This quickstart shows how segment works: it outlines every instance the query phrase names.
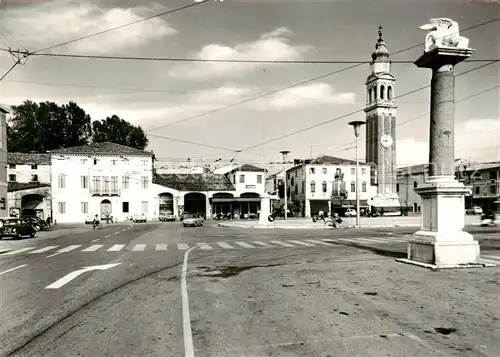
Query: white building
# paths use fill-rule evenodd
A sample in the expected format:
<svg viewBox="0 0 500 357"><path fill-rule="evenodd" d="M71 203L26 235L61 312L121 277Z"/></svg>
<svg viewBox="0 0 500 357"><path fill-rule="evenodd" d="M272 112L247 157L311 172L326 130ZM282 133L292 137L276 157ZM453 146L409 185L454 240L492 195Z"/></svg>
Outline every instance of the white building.
<svg viewBox="0 0 500 357"><path fill-rule="evenodd" d="M103 220L108 214L122 222L132 215L143 213L150 219L154 217L156 208L152 201L154 197L152 186L153 162L154 157L153 153L112 143L106 142L50 151L52 168L51 179L53 217L55 221L62 223L76 222L81 223L85 221L86 217L97 215Z"/></svg>
<svg viewBox="0 0 500 357"><path fill-rule="evenodd" d="M323 156L312 160L306 160L292 168L287 170L287 189L288 205L294 214L310 217L312 213L322 211L331 213L333 211L341 213L348 207L356 207L356 161L327 156ZM370 199L376 195L376 187L370 185L370 165L360 164L360 207L368 208Z"/></svg>
<svg viewBox="0 0 500 357"><path fill-rule="evenodd" d="M7 156L7 123L6 116L9 112L9 108L1 104L0 105L0 160L2 164L0 167L0 217L8 217L8 210L7 203L8 193L7 172L6 168Z"/></svg>
<svg viewBox="0 0 500 357"><path fill-rule="evenodd" d="M8 192L7 198L10 217L18 217L22 215L35 215L43 219L51 216L51 191L50 187L51 175L51 163L49 154L30 153L7 153L7 162Z"/></svg>

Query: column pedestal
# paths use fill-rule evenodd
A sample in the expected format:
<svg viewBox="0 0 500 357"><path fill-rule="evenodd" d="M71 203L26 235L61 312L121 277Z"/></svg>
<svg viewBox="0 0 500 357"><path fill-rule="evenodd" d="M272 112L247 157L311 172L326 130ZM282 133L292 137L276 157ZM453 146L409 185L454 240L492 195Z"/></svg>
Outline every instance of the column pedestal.
<svg viewBox="0 0 500 357"><path fill-rule="evenodd" d="M465 224L465 204L464 200L468 190L464 185L450 176L436 176L431 178L425 183L414 190L422 197L421 229L414 234L413 239L408 242L407 259L398 259L398 261L419 265L435 269L466 267L483 267L492 265L479 262L480 252L478 242L474 240L472 235L462 230Z"/></svg>
<svg viewBox="0 0 500 357"><path fill-rule="evenodd" d="M262 194L264 195L261 195L261 203L259 219L259 224L263 225L267 225L271 223L272 222L269 222L268 218L271 213L270 196L266 194Z"/></svg>

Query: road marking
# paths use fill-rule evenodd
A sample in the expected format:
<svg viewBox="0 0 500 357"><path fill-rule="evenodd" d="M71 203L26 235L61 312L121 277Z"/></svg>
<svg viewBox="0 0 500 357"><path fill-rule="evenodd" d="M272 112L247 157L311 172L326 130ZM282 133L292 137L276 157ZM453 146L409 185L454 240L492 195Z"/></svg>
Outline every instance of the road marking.
<svg viewBox="0 0 500 357"><path fill-rule="evenodd" d="M51 284L44 288L47 289L58 289L71 281L83 273L95 270L106 270L121 264L122 263L113 263L115 264L111 264L95 266L85 267L81 269L72 272L63 277Z"/></svg>
<svg viewBox="0 0 500 357"><path fill-rule="evenodd" d="M29 252L31 254L47 252L48 251L56 248L59 246L55 245L57 246L50 246L42 248Z"/></svg>
<svg viewBox="0 0 500 357"><path fill-rule="evenodd" d="M296 246L280 241L269 241L272 243L283 246L288 247L294 247Z"/></svg>
<svg viewBox="0 0 500 357"><path fill-rule="evenodd" d="M224 242L217 242L216 244L220 246L221 248L228 249L233 249L235 248L230 245Z"/></svg>
<svg viewBox="0 0 500 357"><path fill-rule="evenodd" d="M18 266L7 270L2 272L0 272L0 275L2 275L16 270L24 267L28 265L27 264L23 264L23 265Z"/></svg>
<svg viewBox="0 0 500 357"><path fill-rule="evenodd" d="M93 252L97 250L102 247L104 246L102 245L91 245L91 246L87 248L82 250L82 252Z"/></svg>
<svg viewBox="0 0 500 357"><path fill-rule="evenodd" d="M293 243L298 245L309 246L314 246L314 244L310 244L310 243L303 242L296 240L288 240L288 242Z"/></svg>
<svg viewBox="0 0 500 357"><path fill-rule="evenodd" d="M64 248L51 255L47 256L47 258L53 257L63 253L69 252L82 246L80 245L71 245L69 246Z"/></svg>
<svg viewBox="0 0 500 357"><path fill-rule="evenodd" d="M25 247L27 248L22 248L17 250L8 252L2 255L6 256L9 255L14 255L16 254L25 252L36 248L34 247Z"/></svg>
<svg viewBox="0 0 500 357"><path fill-rule="evenodd" d="M208 250L212 249L212 247L206 243L198 243L198 247L203 250Z"/></svg>
<svg viewBox="0 0 500 357"><path fill-rule="evenodd" d="M167 244L156 244L156 251L166 251L167 249Z"/></svg>
<svg viewBox="0 0 500 357"><path fill-rule="evenodd" d="M252 243L265 247L270 247L270 245L264 242L258 241L252 241Z"/></svg>
<svg viewBox="0 0 500 357"><path fill-rule="evenodd" d="M124 229L120 232L125 232L128 228Z"/></svg>
<svg viewBox="0 0 500 357"><path fill-rule="evenodd" d="M238 245L245 248L255 248L255 247L247 243L243 242L234 242L234 244Z"/></svg>
<svg viewBox="0 0 500 357"><path fill-rule="evenodd" d="M100 239L96 239L92 240L92 242L100 241L98 240Z"/></svg>
<svg viewBox="0 0 500 357"><path fill-rule="evenodd" d="M309 240L305 240L305 242L309 242L315 244L319 244L324 245L331 246L331 244L324 242L323 242L319 240L307 239Z"/></svg>
<svg viewBox="0 0 500 357"><path fill-rule="evenodd" d="M144 251L146 247L146 244L137 244L133 247L132 251Z"/></svg>
<svg viewBox="0 0 500 357"><path fill-rule="evenodd" d="M182 243L177 243L177 246L179 250L185 250L189 249L189 248L188 244Z"/></svg>
<svg viewBox="0 0 500 357"><path fill-rule="evenodd" d="M109 234L104 237L105 238L107 238L111 236L111 234Z"/></svg>
<svg viewBox="0 0 500 357"><path fill-rule="evenodd" d="M194 350L192 334L191 325L188 294L187 287L187 268L188 256L191 250L198 248L196 246L189 249L185 252L181 274L181 285L182 307L183 329L185 356L186 357L194 357Z"/></svg>
<svg viewBox="0 0 500 357"><path fill-rule="evenodd" d="M125 247L125 245L119 244L115 244L117 245L114 245L110 248L106 251L119 251Z"/></svg>
<svg viewBox="0 0 500 357"><path fill-rule="evenodd" d="M121 232L115 232L114 235L116 235L120 233Z"/></svg>
<svg viewBox="0 0 500 357"><path fill-rule="evenodd" d="M7 252L8 252L12 249L6 248L2 249L0 249L0 254Z"/></svg>

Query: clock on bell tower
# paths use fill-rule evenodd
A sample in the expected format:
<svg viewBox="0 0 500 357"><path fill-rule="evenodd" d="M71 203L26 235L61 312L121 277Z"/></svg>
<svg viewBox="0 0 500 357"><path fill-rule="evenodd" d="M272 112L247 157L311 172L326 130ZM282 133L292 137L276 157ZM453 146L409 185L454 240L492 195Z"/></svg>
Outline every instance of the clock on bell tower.
<svg viewBox="0 0 500 357"><path fill-rule="evenodd" d="M382 26L378 27L378 37L370 64L371 72L365 83L367 92L365 114L366 112L366 162L372 164L372 184L377 185L377 196L397 197L396 186L396 157L395 128L396 120L395 87L396 78L391 72L390 54L382 35Z"/></svg>

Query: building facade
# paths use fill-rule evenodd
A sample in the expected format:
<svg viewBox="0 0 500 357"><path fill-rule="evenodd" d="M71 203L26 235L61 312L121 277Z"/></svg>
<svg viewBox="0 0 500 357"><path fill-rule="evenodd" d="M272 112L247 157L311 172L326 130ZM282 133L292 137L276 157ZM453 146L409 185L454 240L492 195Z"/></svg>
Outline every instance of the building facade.
<svg viewBox="0 0 500 357"><path fill-rule="evenodd" d="M385 211L400 210L400 203L397 195L396 184L396 117L395 86L396 78L391 72L390 54L382 35L382 27L380 26L375 50L372 54L371 72L365 83L366 89L366 106L364 110L366 114L366 162L372 165L371 185L377 185L377 194L372 201L373 206L381 208Z"/></svg>
<svg viewBox="0 0 500 357"><path fill-rule="evenodd" d="M108 215L119 221L125 221L135 214L145 214L149 220L154 218L155 208L151 198L155 197L152 192L153 162L154 157L153 153L112 143L105 142L51 151L51 181L53 216L54 220L61 223L83 222L90 217L97 215L104 220Z"/></svg>
<svg viewBox="0 0 500 357"><path fill-rule="evenodd" d="M484 163L472 163L468 165L464 165L457 169L456 178L467 186L471 188L471 195L465 197L465 208L471 208L475 206L481 207L484 211L491 210L495 208L494 202L500 200L500 162L488 162Z"/></svg>
<svg viewBox="0 0 500 357"><path fill-rule="evenodd" d="M7 170L7 121L6 117L9 111L6 107L0 104L0 170L0 217L8 217L8 210L7 203L8 193Z"/></svg>
<svg viewBox="0 0 500 357"><path fill-rule="evenodd" d="M313 160L306 160L302 163L295 166L287 171L287 202L294 215L309 217L313 214L321 211L330 213L335 212L342 214L348 208L355 208L356 204L356 161L327 156L323 156ZM370 184L370 165L360 164L360 207L369 208L370 200L376 193L376 187Z"/></svg>
<svg viewBox="0 0 500 357"><path fill-rule="evenodd" d="M52 216L51 176L51 162L49 154L29 153L7 153L8 195L9 217L32 216L36 216L45 219Z"/></svg>

